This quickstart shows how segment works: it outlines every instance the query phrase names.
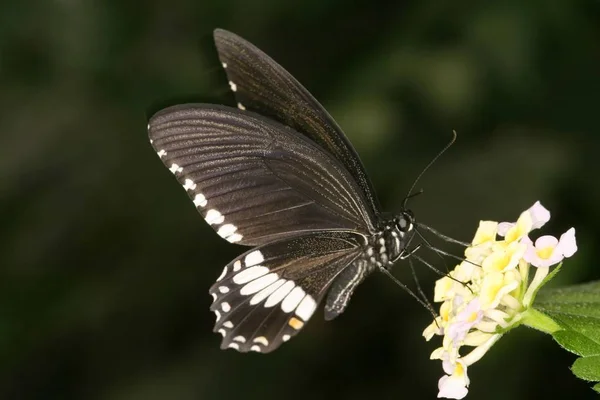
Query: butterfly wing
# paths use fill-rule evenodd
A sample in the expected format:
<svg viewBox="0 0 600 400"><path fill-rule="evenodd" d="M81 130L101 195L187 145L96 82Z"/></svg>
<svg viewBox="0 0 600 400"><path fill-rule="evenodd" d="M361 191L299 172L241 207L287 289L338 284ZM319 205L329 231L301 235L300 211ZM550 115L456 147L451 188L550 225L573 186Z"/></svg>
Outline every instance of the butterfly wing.
<svg viewBox="0 0 600 400"><path fill-rule="evenodd" d="M361 234L350 231L322 231L302 236L289 238L250 250L226 266L218 280L209 290L214 300L211 307L217 318L214 330L223 336L221 348L233 348L242 352L255 351L267 354L298 333L311 316L334 279L360 256L367 239Z"/></svg>
<svg viewBox="0 0 600 400"><path fill-rule="evenodd" d="M378 215L380 208L375 192L358 155L340 128L319 102L290 74L261 50L237 35L221 29L215 29L214 37L219 56L237 100L239 108L253 111L276 120L307 136L331 154L342 163L359 185L372 213Z"/></svg>
<svg viewBox="0 0 600 400"><path fill-rule="evenodd" d="M205 219L224 239L246 245L258 245L308 231L328 229L345 229L366 232L373 231L374 217L354 179L338 161L304 136L290 128L252 113L227 107L210 105L185 105L167 108L153 116L149 123L149 134L152 145L162 161L176 177Z"/></svg>

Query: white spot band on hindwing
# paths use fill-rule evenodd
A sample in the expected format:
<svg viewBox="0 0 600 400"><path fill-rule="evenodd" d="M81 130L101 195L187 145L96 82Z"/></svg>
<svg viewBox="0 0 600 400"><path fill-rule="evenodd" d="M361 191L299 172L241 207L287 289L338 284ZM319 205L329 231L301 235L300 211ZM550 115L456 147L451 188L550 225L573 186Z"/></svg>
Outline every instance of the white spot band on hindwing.
<svg viewBox="0 0 600 400"><path fill-rule="evenodd" d="M251 298L249 303L250 305L254 305L258 304L263 301L263 300L269 296L286 282L286 280L284 279L280 279L263 290L262 290L256 294Z"/></svg>
<svg viewBox="0 0 600 400"><path fill-rule="evenodd" d="M295 312L298 317L302 318L305 322L311 317L315 310L317 306L316 302L312 296L306 295L297 307Z"/></svg>
<svg viewBox="0 0 600 400"><path fill-rule="evenodd" d="M287 313L291 312L295 309L305 296L306 294L304 290L301 287L297 286L285 297L281 304L281 308L283 312Z"/></svg>
<svg viewBox="0 0 600 400"><path fill-rule="evenodd" d="M269 268L262 266L254 266L243 270L233 277L233 282L237 284L244 284L248 282L258 278L264 275L269 272Z"/></svg>
<svg viewBox="0 0 600 400"><path fill-rule="evenodd" d="M244 260L246 268L247 267L248 267L256 265L261 263L264 261L264 257L261 251L260 250L256 250L247 254Z"/></svg>
<svg viewBox="0 0 600 400"><path fill-rule="evenodd" d="M245 296L250 295L263 290L279 279L278 274L274 273L270 273L252 281L243 286L240 291L240 294Z"/></svg>
<svg viewBox="0 0 600 400"><path fill-rule="evenodd" d="M280 303L292 290L295 287L295 283L292 281L288 281L273 293L268 297L264 305L264 307L268 308ZM252 267L255 268L257 267Z"/></svg>

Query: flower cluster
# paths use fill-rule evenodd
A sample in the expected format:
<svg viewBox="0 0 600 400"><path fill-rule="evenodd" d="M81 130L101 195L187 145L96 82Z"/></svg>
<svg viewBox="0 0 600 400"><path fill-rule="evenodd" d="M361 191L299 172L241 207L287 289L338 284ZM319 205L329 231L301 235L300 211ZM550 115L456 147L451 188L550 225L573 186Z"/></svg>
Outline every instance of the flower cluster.
<svg viewBox="0 0 600 400"><path fill-rule="evenodd" d="M430 358L442 360L445 375L438 382L439 397L461 399L467 395L469 383L467 368L480 359L505 332L519 324L521 318L531 305L538 290L549 272L549 267L559 263L566 257L572 256L576 250L575 231L572 227L558 239L551 236L541 236L534 243L528 236L532 230L540 228L550 219L550 213L538 202L521 214L516 223L499 223L492 221L481 221L471 245L465 251L465 260L446 276L436 281L434 301L442 303L439 310L439 316L422 332L427 341L435 335L443 335L443 346L433 351ZM462 346L473 347L468 354L461 355ZM530 280L529 273L531 266L536 267L534 276Z"/></svg>

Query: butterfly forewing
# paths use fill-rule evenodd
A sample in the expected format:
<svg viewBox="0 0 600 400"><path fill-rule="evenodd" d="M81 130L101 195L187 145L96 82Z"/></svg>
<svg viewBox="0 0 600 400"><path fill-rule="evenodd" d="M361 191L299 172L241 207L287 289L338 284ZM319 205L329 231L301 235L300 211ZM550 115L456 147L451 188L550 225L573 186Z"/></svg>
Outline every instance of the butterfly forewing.
<svg viewBox="0 0 600 400"><path fill-rule="evenodd" d="M303 236L286 239L250 250L226 266L215 284L211 287L210 292L214 300L211 310L215 312L217 318L214 330L223 336L221 348L233 348L242 352L253 351L265 353L270 352L299 332L312 315L334 279L338 275L363 253L366 238L359 233L348 231L322 231Z"/></svg>
<svg viewBox="0 0 600 400"><path fill-rule="evenodd" d="M239 108L255 111L262 115L270 117L304 134L331 154L344 165L359 185L367 202L370 212L377 215L380 209L373 187L356 152L340 128L319 102L289 73L262 51L244 39L228 31L218 29L213 33L219 56L237 100Z"/></svg>
<svg viewBox="0 0 600 400"><path fill-rule="evenodd" d="M165 109L150 119L149 135L155 150L165 165L177 178L207 222L225 239L245 245L259 245L303 232L327 229L350 229L365 233L372 230L374 222L363 195L350 174L337 160L304 136L285 126L252 113L226 107L210 105L184 105Z"/></svg>

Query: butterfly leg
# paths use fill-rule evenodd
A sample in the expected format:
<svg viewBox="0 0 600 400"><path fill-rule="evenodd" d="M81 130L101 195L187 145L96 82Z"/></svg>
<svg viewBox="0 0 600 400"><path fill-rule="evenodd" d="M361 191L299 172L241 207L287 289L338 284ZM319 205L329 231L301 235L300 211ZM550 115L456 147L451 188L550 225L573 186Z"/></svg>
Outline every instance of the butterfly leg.
<svg viewBox="0 0 600 400"><path fill-rule="evenodd" d="M417 244L413 249L407 250L406 249L399 255L398 259L403 260L408 258L418 251L421 247L421 244Z"/></svg>

